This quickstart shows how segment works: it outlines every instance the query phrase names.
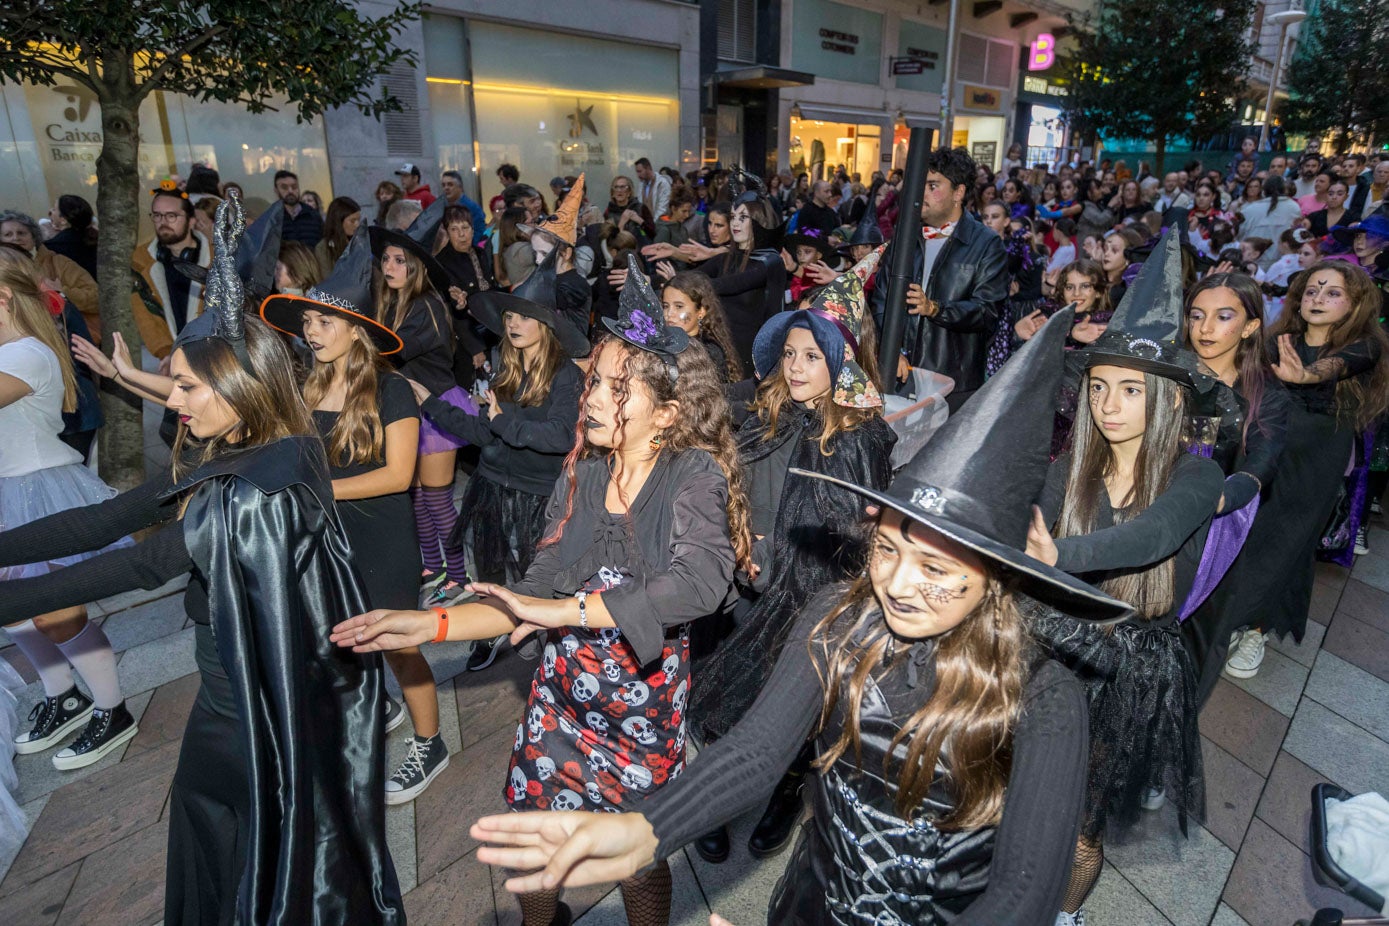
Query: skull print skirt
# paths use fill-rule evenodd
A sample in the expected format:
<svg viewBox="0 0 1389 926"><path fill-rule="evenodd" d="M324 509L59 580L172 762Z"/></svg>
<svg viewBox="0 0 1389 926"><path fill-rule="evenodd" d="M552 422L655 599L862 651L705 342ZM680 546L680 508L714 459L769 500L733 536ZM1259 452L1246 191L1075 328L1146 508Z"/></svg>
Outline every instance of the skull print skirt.
<svg viewBox="0 0 1389 926"><path fill-rule="evenodd" d="M659 661L642 668L618 628L589 631L571 627L547 632L542 658L532 682L526 712L518 727L504 795L512 810L599 810L619 813L676 775L684 768L687 700L690 687L689 627L681 627L676 638L668 639Z"/></svg>

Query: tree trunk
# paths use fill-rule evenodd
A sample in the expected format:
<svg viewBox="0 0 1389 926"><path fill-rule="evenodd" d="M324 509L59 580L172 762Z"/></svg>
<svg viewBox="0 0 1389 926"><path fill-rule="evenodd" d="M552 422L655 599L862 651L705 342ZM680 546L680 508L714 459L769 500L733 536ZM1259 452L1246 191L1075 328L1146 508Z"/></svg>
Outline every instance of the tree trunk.
<svg viewBox="0 0 1389 926"><path fill-rule="evenodd" d="M1155 146L1154 165L1153 169L1154 175L1160 178L1164 176L1164 162L1167 139L1167 134L1160 134L1155 139Z"/></svg>
<svg viewBox="0 0 1389 926"><path fill-rule="evenodd" d="M131 258L138 239L139 182L138 167L139 127L138 91L128 64L123 68L108 59L105 91L101 100L102 149L96 163L97 188L99 296L100 314L110 353L110 333L120 331L138 364L142 342L132 314ZM123 390L107 389L102 392L102 408L106 419L99 443L102 478L122 491L145 481L142 418L143 402L131 402Z"/></svg>

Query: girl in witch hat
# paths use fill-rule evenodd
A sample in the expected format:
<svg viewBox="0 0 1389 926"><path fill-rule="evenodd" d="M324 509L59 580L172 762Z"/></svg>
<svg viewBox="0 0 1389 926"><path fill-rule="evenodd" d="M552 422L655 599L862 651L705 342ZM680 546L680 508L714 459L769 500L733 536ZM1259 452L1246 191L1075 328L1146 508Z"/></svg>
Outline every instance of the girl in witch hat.
<svg viewBox="0 0 1389 926"><path fill-rule="evenodd" d="M284 334L303 338L315 358L302 390L316 430L324 443L337 507L372 607L413 608L418 598L420 563L413 509L407 491L416 469L421 414L406 379L390 369L389 358L402 349L401 337L371 317L373 259L365 229L353 236L329 277L302 297L284 294L271 295L260 304L261 319ZM428 663L418 650L387 653L386 659L402 689L406 709L387 698L384 716L387 733L404 722L407 709L414 728L403 761L385 783L386 804L399 804L415 799L448 763L449 752L440 735L437 686Z"/></svg>
<svg viewBox="0 0 1389 926"><path fill-rule="evenodd" d="M860 500L834 483L788 475L789 466L834 476L841 480L880 489L890 481L894 434L882 417L882 399L875 384L875 357L859 348L865 304L861 280L875 271L881 249L822 289L810 307L777 314L759 331L753 353L761 381L749 416L738 432L739 456L748 480L755 562L734 615L736 628L698 670L691 714L701 740L725 735L754 702L797 613L822 587L860 572L868 539L858 516ZM786 774L749 840L753 855L764 858L781 850L791 836L798 816L800 793L811 757L808 751ZM721 862L729 855L728 832L723 827L700 838L695 847L709 862Z"/></svg>
<svg viewBox="0 0 1389 926"><path fill-rule="evenodd" d="M1158 809L1169 798L1176 804L1183 832L1188 817L1203 818L1204 796L1194 670L1178 631L1179 614L1197 575L1210 523L1224 491L1224 475L1216 462L1183 450L1182 439L1196 389L1210 390L1213 381L1198 371L1198 356L1183 345L1180 233L1171 228L1126 293L1103 335L1085 350L1070 353L1086 367L1070 451L1053 462L1028 541L1030 555L1089 581L1135 608L1137 619L1105 633L1064 620L1039 622L1055 653L1091 683L1091 759L1083 830L1059 924L1083 922L1080 907L1101 872L1106 827L1123 830L1137 823L1144 809Z"/></svg>
<svg viewBox="0 0 1389 926"><path fill-rule="evenodd" d="M589 352L588 338L557 310L556 266L557 249L514 291L490 290L476 294L469 304L472 315L501 340L492 360L494 375L483 397L483 413L470 416L430 394L421 383L411 383L422 409L438 427L482 448L478 466L465 491L454 541L471 549L479 581L512 585L522 581L544 536L546 510L566 457L574 446L583 376L573 359ZM478 642L467 666L475 672L491 664L498 640Z"/></svg>
<svg viewBox="0 0 1389 926"><path fill-rule="evenodd" d="M546 537L523 581L508 587L483 583L474 588L485 600L434 612L372 612L344 621L333 632L337 644L368 652L442 639L483 639L509 632L515 642L539 631L544 647L513 752L504 796L514 810L627 810L683 772L685 752L685 713L690 692L689 623L723 607L735 568L749 566L750 538L734 443L717 376L705 352L679 329L660 325L659 306L645 276L632 267L623 293L622 318L605 322L611 333L597 345L583 396L583 435L567 459L549 507ZM659 926L669 921L671 872L663 862L641 875L630 872L622 886L628 921L636 926ZM526 926L570 922L556 890L542 890L520 898Z"/></svg>
<svg viewBox="0 0 1389 926"><path fill-rule="evenodd" d="M870 557L853 583L829 585L802 610L760 699L730 734L705 750L681 779L642 804L639 814L531 814L485 817L473 827L481 861L532 873L508 881L511 891L589 884L620 878L678 850L700 834L759 805L810 734L816 738L813 814L771 900L767 923L815 926L853 922L888 924L1003 923L1049 926L1060 903L1084 793L1087 740L1085 695L1074 676L1030 647L1025 617L1057 609L1077 620L1111 623L1129 613L1126 605L1025 554L1029 506L1046 478L1051 416L1070 311L1063 311L950 420L885 489L798 469L796 477L832 480L870 504Z"/></svg>
<svg viewBox="0 0 1389 926"><path fill-rule="evenodd" d="M585 175L581 174L554 214L543 216L532 225L523 225L519 228L529 234L537 265L541 265L552 251L556 252L555 275L555 309L565 316L571 326L587 335L591 324L592 299L590 286L582 274L575 268L574 257L579 211L583 202ZM585 356L586 352L572 355Z"/></svg>
<svg viewBox="0 0 1389 926"><path fill-rule="evenodd" d="M453 378L454 334L451 316L441 296L450 286L447 271L435 259L432 248L445 206L437 200L404 232L374 226L369 229L372 252L380 266L373 294L376 320L398 334L404 347L388 358L401 374L424 385L434 396L468 413L477 414L477 405ZM467 579L464 549L450 540L458 516L453 500L456 452L465 442L422 419L420 427L417 466L411 491L422 563L422 599L450 603L463 595Z"/></svg>
<svg viewBox="0 0 1389 926"><path fill-rule="evenodd" d="M232 263L244 222L236 193L218 207L215 262L208 278L205 313L182 329L170 355L175 388L167 401L179 417L173 470L109 501L54 515L0 535L0 565L100 548L111 538L163 522L164 526L130 549L109 552L49 575L0 583L6 621L190 575L185 604L193 624L201 685L188 721L169 799L164 921L170 924L404 924L405 916L385 838L381 722L384 692L379 659L343 652L329 643L329 620L363 607L367 597L335 508L326 459L293 378L292 361L281 337L255 318L243 319L244 289Z"/></svg>

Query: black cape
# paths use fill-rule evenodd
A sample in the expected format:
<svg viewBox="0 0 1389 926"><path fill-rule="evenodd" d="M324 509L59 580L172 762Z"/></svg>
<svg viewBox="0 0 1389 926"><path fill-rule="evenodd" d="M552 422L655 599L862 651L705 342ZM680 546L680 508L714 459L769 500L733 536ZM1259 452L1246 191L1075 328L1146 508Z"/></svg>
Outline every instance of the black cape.
<svg viewBox="0 0 1389 926"><path fill-rule="evenodd" d="M343 923L403 926L405 919L398 881L385 843L383 681L379 654L358 655L330 644L329 629L343 618L366 610L366 597L335 510L324 450L317 438L298 435L212 461L179 482L169 494L191 491L183 523L189 555L207 579L211 624L243 725L252 806L247 863L238 893L236 923L260 926L336 926Z"/></svg>

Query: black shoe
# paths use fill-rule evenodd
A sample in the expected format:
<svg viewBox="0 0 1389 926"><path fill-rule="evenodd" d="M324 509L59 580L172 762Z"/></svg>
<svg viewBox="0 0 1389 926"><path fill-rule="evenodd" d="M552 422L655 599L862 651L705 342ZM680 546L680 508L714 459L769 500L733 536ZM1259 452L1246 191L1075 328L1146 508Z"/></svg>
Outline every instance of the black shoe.
<svg viewBox="0 0 1389 926"><path fill-rule="evenodd" d="M75 770L95 763L133 738L138 732L138 726L123 702L112 709L94 709L84 731L73 743L56 754L52 760L54 767L61 771Z"/></svg>
<svg viewBox="0 0 1389 926"><path fill-rule="evenodd" d="M477 642L466 664L467 671L479 671L490 666L495 659L500 645L507 637L501 636L491 640Z"/></svg>
<svg viewBox="0 0 1389 926"><path fill-rule="evenodd" d="M90 717L93 701L74 686L66 692L56 697L48 697L34 706L27 719L34 722L33 730L17 735L14 740L15 753L22 755L33 754L50 748L84 725Z"/></svg>
<svg viewBox="0 0 1389 926"><path fill-rule="evenodd" d="M801 792L805 776L788 774L782 778L749 839L748 848L754 857L765 858L779 853L789 842L799 820L802 808Z"/></svg>
<svg viewBox="0 0 1389 926"><path fill-rule="evenodd" d="M439 773L448 765L449 753L440 733L430 738L411 737L409 752L398 769L387 781L385 787L385 802L389 805L403 804L413 800L424 791Z"/></svg>
<svg viewBox="0 0 1389 926"><path fill-rule="evenodd" d="M550 926L570 926L573 922L573 918L571 909L566 903L558 902L555 914L551 922Z"/></svg>
<svg viewBox="0 0 1389 926"><path fill-rule="evenodd" d="M405 718L405 713L401 705L388 696L385 696L383 709L384 717L384 729L386 733L392 732L402 724Z"/></svg>
<svg viewBox="0 0 1389 926"><path fill-rule="evenodd" d="M720 864L727 859L731 851L729 833L726 826L722 826L699 837L694 844L696 851L703 860L711 864Z"/></svg>

